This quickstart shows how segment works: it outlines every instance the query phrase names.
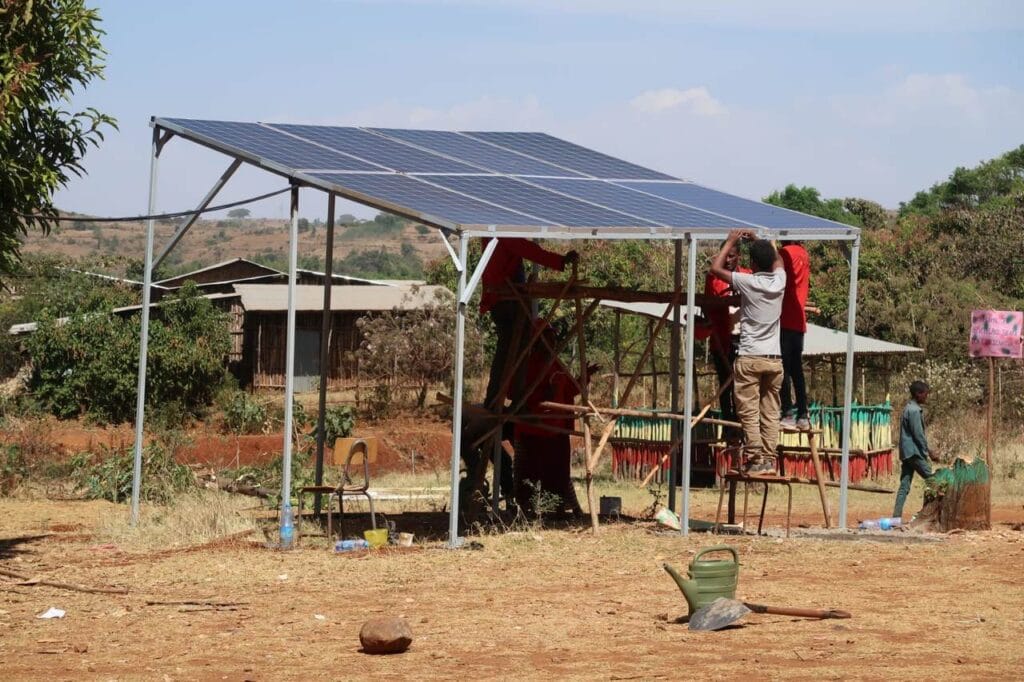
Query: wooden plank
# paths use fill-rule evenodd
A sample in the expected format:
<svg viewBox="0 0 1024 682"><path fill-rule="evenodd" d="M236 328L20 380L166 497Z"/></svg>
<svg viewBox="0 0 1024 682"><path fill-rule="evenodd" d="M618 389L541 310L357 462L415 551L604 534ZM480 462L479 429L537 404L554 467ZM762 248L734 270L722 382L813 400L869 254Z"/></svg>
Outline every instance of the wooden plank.
<svg viewBox="0 0 1024 682"><path fill-rule="evenodd" d="M626 287L597 287L576 283L568 288L564 298L573 299L584 299L607 300L622 302L642 302L671 304L675 300L679 300L673 292L659 292L638 290ZM535 282L504 287L498 290L499 298L510 299L522 294L535 298L554 298L564 286L562 282ZM704 308L720 308L739 305L739 296L721 297L695 294L696 304Z"/></svg>

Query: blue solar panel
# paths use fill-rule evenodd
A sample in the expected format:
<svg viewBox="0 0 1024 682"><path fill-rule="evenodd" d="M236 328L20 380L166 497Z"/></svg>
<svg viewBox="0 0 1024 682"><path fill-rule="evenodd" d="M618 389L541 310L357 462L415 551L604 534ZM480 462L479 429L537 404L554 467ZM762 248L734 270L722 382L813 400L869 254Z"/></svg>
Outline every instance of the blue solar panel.
<svg viewBox="0 0 1024 682"><path fill-rule="evenodd" d="M409 176L393 174L371 174L349 173L340 174L316 173L311 177L387 202L396 206L409 208L420 214L427 214L459 224L476 225L502 224L507 225L532 225L549 223L532 218L436 187Z"/></svg>
<svg viewBox="0 0 1024 682"><path fill-rule="evenodd" d="M445 173L473 173L480 172L478 168L413 147L358 128L348 127L334 127L303 125L285 125L273 124L273 128L293 134L310 141L381 165L398 172Z"/></svg>
<svg viewBox="0 0 1024 682"><path fill-rule="evenodd" d="M539 217L565 226L576 227L599 226L654 226L651 222L631 217L570 198L564 197L515 179L503 176L431 176L428 180L450 189L483 199L516 211Z"/></svg>
<svg viewBox="0 0 1024 682"><path fill-rule="evenodd" d="M645 218L670 227L691 228L742 228L750 226L743 223L647 195L603 180L585 179L580 180L570 179L534 178L529 181L556 191L592 202L628 214Z"/></svg>
<svg viewBox="0 0 1024 682"><path fill-rule="evenodd" d="M599 178L614 179L647 179L672 180L676 178L644 168L543 133L489 132L467 132L471 136L557 165L563 168L579 171L584 174Z"/></svg>
<svg viewBox="0 0 1024 682"><path fill-rule="evenodd" d="M292 169L326 169L342 171L381 171L380 167L304 142L256 123L175 119L165 119L170 123L215 141L236 153L275 162Z"/></svg>
<svg viewBox="0 0 1024 682"><path fill-rule="evenodd" d="M393 129L381 128L376 130L390 137L397 138L442 154L463 160L480 168L499 173L514 175L567 176L583 177L581 174L498 147L457 132L445 131Z"/></svg>
<svg viewBox="0 0 1024 682"><path fill-rule="evenodd" d="M618 184L708 211L724 215L764 227L774 229L795 229L812 228L833 230L837 228L848 227L834 222L714 190L693 183L683 182L660 183L650 182L622 182Z"/></svg>

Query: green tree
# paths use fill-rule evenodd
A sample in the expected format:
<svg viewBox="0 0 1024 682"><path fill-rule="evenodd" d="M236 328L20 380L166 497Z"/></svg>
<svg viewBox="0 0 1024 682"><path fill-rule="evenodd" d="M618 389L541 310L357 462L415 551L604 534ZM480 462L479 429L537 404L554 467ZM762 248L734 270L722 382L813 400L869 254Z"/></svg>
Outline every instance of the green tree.
<svg viewBox="0 0 1024 682"><path fill-rule="evenodd" d="M849 211L844 205L843 199L822 199L818 190L811 186L798 187L794 184L789 184L781 191L776 191L764 198L764 202L782 207L850 225L861 226L862 222L859 216Z"/></svg>
<svg viewBox="0 0 1024 682"><path fill-rule="evenodd" d="M236 208L229 211L227 215L230 219L243 220L249 218L251 214L250 210L246 208Z"/></svg>
<svg viewBox="0 0 1024 682"><path fill-rule="evenodd" d="M98 11L85 7L85 0L4 0L0 5L0 274L9 273L18 259L21 241L30 229L37 228L48 234L58 215L52 201L54 192L67 184L71 176L85 173L81 163L88 147L98 145L103 138L103 127L116 125L114 119L90 107L72 114L64 109L75 89L102 77L105 52L101 46Z"/></svg>
<svg viewBox="0 0 1024 682"><path fill-rule="evenodd" d="M34 369L30 387L34 397L48 410L58 417L69 418L84 414L99 422L124 422L134 417L140 324L138 316L124 317L104 312L77 313L62 323L53 318L44 319L25 344ZM147 404L161 413L179 418L200 414L226 378L224 362L231 345L226 317L207 299L200 297L194 285L189 284L163 301L151 324L147 380Z"/></svg>
<svg viewBox="0 0 1024 682"><path fill-rule="evenodd" d="M929 190L918 192L911 201L900 204L900 214L935 215L946 209L966 209L984 207L988 204L999 203L1024 192L1024 144L996 158L986 161L973 168L958 167L950 175L947 181L935 184Z"/></svg>

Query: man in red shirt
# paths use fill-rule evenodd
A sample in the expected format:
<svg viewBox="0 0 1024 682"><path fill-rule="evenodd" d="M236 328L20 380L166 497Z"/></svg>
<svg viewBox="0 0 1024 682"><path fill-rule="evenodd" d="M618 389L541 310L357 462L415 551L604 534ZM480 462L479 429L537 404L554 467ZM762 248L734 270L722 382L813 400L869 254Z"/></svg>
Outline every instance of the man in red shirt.
<svg viewBox="0 0 1024 682"><path fill-rule="evenodd" d="M495 402L503 381L506 364L517 357L525 341L524 333L520 333L519 342L514 344L517 330L521 332L528 328L526 318L517 300L499 300L498 291L509 282L515 284L526 282L524 259L548 268L563 271L566 265L578 262L577 251L570 251L564 256L544 249L529 239L521 238L501 238L482 275L483 291L480 304L480 314L489 312L496 329L496 347L490 370L484 405L492 410L498 406ZM481 246L486 247L489 239L484 239ZM510 390L514 399L515 383Z"/></svg>
<svg viewBox="0 0 1024 682"><path fill-rule="evenodd" d="M567 510L574 513L581 513L570 475L570 463L571 453L569 431L573 429L575 418L540 406L543 401L551 401L572 405L578 392L576 384L568 370L558 358L551 355L548 346L555 347L557 340L551 328L546 325L543 332L547 345L539 341L534 347L526 363L526 379L530 386L540 379L526 401L526 411L544 425L565 430L562 434L530 423L518 422L514 426L515 458L514 493L518 505L527 512L541 511L532 508L539 492L554 495L561 499L554 511ZM588 378L598 370L595 364L588 367Z"/></svg>
<svg viewBox="0 0 1024 682"><path fill-rule="evenodd" d="M720 387L732 375L734 362L737 356L738 342L738 334L734 334L736 321L730 308L724 307L708 308L704 315L711 326L710 340L712 357ZM706 277L704 294L707 296L728 297L736 295L730 283L716 277L709 271ZM737 421L733 398L733 389L731 385L720 395L720 406L722 419ZM737 245L733 245L727 254L724 266L728 271L750 273L750 269L739 266L739 251Z"/></svg>
<svg viewBox="0 0 1024 682"><path fill-rule="evenodd" d="M800 241L791 241L781 247L780 252L787 278L780 321L781 335L781 351L784 373L781 395L782 414L781 427L810 430L805 379L802 366L802 356L805 332L807 328L805 307L809 291L810 270L808 253ZM795 392L795 404L792 398Z"/></svg>

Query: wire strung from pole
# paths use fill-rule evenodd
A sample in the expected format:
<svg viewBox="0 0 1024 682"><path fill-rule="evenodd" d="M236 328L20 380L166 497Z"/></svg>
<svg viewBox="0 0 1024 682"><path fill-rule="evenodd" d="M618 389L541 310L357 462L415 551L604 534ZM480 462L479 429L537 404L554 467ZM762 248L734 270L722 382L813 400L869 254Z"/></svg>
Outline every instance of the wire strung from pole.
<svg viewBox="0 0 1024 682"><path fill-rule="evenodd" d="M272 192L233 202L216 206L210 206L200 210L193 209L182 211L157 214L122 217L86 217L60 216L52 217L39 214L28 214L18 213L18 217L54 222L136 222L148 220L158 220L183 217L212 212L236 207L270 198L289 191L293 188L289 186Z"/></svg>

